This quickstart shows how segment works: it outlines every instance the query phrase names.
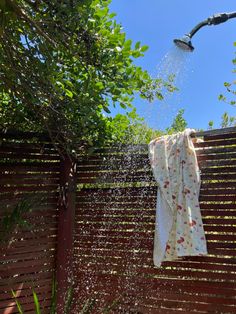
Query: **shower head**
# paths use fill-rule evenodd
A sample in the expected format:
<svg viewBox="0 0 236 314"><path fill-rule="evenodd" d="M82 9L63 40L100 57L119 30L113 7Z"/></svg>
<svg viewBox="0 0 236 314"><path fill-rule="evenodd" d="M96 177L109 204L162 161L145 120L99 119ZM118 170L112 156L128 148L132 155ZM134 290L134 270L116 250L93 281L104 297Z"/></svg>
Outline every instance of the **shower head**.
<svg viewBox="0 0 236 314"><path fill-rule="evenodd" d="M194 48L192 45L190 37L187 35L182 38L178 39L174 39L174 42L176 46L182 50L186 51L191 52L195 49Z"/></svg>
<svg viewBox="0 0 236 314"><path fill-rule="evenodd" d="M190 51L190 52L194 50L194 47L192 46L191 39L198 30L204 26L209 25L217 25L225 22L230 19L235 18L236 18L236 12L233 12L229 13L222 13L216 14L201 22L194 27L189 34L185 35L183 38L179 39L174 39L174 42L177 47L184 51Z"/></svg>

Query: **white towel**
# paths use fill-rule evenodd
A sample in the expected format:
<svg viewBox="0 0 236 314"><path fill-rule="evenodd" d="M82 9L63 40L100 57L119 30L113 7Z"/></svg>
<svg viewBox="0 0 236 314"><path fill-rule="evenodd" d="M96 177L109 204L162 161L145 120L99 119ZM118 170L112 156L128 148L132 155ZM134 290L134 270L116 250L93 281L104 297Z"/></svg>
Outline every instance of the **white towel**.
<svg viewBox="0 0 236 314"><path fill-rule="evenodd" d="M160 267L163 261L170 261L182 256L198 256L207 254L206 240L204 231L199 204L200 178L200 174L195 151L190 134L196 131L187 128L185 131L172 135L163 136L152 141L149 145L149 155L153 173L158 185L154 247L153 257L155 266Z"/></svg>

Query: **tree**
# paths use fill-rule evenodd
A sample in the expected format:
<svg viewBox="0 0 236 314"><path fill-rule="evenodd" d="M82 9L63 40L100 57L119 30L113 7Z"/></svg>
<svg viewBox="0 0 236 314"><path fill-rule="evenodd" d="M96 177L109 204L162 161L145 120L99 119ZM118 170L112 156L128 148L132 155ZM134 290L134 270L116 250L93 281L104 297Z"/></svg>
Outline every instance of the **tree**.
<svg viewBox="0 0 236 314"><path fill-rule="evenodd" d="M129 107L136 93L151 101L155 96L161 98L160 88L164 86L172 91L173 87L168 82L164 83L159 79L153 80L146 71L135 65L133 60L142 56L148 47L142 46L139 41L133 46L131 40L127 40L122 28L114 19L114 14L109 12L109 0L53 0L49 1L23 0L0 0L0 34L1 38L0 47L0 129L16 128L23 130L47 131L53 140L70 150L74 147L74 143L84 143L92 145L101 145L112 137L110 123L112 118L107 118L103 112L109 113L109 106Z"/></svg>
<svg viewBox="0 0 236 314"><path fill-rule="evenodd" d="M232 94L234 98L236 95L236 91L234 87L236 85L236 81L234 81L230 83L229 82L225 82L224 85L226 89L227 92ZM222 94L220 94L218 98L220 100L227 102L231 105L236 105L236 100L232 99L233 100L227 100L227 97ZM236 63L236 59L235 57L232 61L232 62L235 67ZM236 73L236 69L233 69L233 73ZM236 42L234 42L234 46L236 46Z"/></svg>
<svg viewBox="0 0 236 314"><path fill-rule="evenodd" d="M180 109L177 114L174 118L172 123L170 127L166 128L166 131L161 130L157 130L152 128L147 125L144 119L138 115L135 108L124 115L120 114L116 115L111 121L110 124L111 132L113 137L113 141L117 143L128 144L147 144L153 139L167 134L171 134L184 131L187 126L187 122L183 116L184 112L184 109Z"/></svg>
<svg viewBox="0 0 236 314"><path fill-rule="evenodd" d="M236 125L236 118L232 116L229 116L227 112L226 112L222 115L221 120L221 127L224 128L234 126Z"/></svg>
<svg viewBox="0 0 236 314"><path fill-rule="evenodd" d="M169 126L166 130L168 134L171 134L179 132L184 131L187 126L187 123L183 116L184 112L184 109L180 109L177 114L172 123L170 127Z"/></svg>
<svg viewBox="0 0 236 314"><path fill-rule="evenodd" d="M220 127L223 128L236 126L236 117L232 116L228 116L230 115L226 112L223 112L225 113L221 116L221 120ZM209 121L208 125L209 127L209 129L213 129L214 125L214 121Z"/></svg>
<svg viewBox="0 0 236 314"><path fill-rule="evenodd" d="M154 138L160 136L164 134L164 132L160 130L156 130L152 128L147 125L143 118L138 115L134 107L131 111L126 113L125 115L121 114L117 114L112 120L110 124L112 137L113 138L113 142L117 143L128 144L143 144L148 143Z"/></svg>

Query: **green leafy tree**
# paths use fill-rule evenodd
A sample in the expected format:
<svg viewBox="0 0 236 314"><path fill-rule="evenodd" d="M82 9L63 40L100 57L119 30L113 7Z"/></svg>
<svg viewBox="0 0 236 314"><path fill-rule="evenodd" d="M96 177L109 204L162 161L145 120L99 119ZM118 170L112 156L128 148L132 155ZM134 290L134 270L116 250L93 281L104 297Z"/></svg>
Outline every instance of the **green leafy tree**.
<svg viewBox="0 0 236 314"><path fill-rule="evenodd" d="M167 134L171 134L179 132L184 131L187 126L187 122L183 116L184 112L184 109L179 110L177 114L174 118L172 123L170 127L166 128L165 132L162 130L157 130L152 128L147 125L144 119L138 115L135 108L124 115L120 114L116 115L111 121L110 124L111 132L113 136L113 142L117 143L130 144L147 144L153 139L160 136Z"/></svg>
<svg viewBox="0 0 236 314"><path fill-rule="evenodd" d="M154 138L160 136L164 134L164 132L160 130L156 130L148 126L143 118L138 115L134 107L131 111L126 113L125 115L121 114L117 114L112 120L110 124L113 142L117 143L128 144L143 144L148 143Z"/></svg>
<svg viewBox="0 0 236 314"><path fill-rule="evenodd" d="M183 131L186 129L187 125L187 123L184 117L183 118L184 110L185 109L180 109L177 114L172 123L171 126L166 129L166 132L169 134L171 134Z"/></svg>
<svg viewBox="0 0 236 314"><path fill-rule="evenodd" d="M130 106L134 97L137 93L149 100L162 97L160 91L163 86L172 92L174 89L170 82L164 83L159 79L153 80L146 71L134 64L134 58L138 58L143 56L148 47L141 45L139 41L134 45L126 36L121 27L114 19L115 14L109 12L109 0L53 0L49 1L21 0L0 0L0 111L0 129L18 128L22 130L47 131L52 139L58 142L68 150L72 148L75 143L85 143L91 145L101 145L112 138L110 123L111 119L105 116L104 112L110 113L109 107L118 105L125 108Z"/></svg>
<svg viewBox="0 0 236 314"><path fill-rule="evenodd" d="M222 115L221 120L221 127L224 128L234 126L236 125L236 118L232 116L229 116L227 112L226 112Z"/></svg>
<svg viewBox="0 0 236 314"><path fill-rule="evenodd" d="M226 89L227 92L232 94L234 98L236 95L236 91L234 85L235 87L236 81L234 81L230 83L229 82L225 82L224 85ZM227 102L231 105L236 105L236 101L234 99L228 100L226 96L222 94L220 94L218 98L220 100ZM232 61L232 62L235 67L236 63L236 59L235 57ZM236 69L233 69L233 73L236 73ZM234 46L236 46L236 42L235 41Z"/></svg>
<svg viewBox="0 0 236 314"><path fill-rule="evenodd" d="M224 112L224 113L221 117L220 127L223 128L236 126L236 117L232 116L228 116L230 115L226 112ZM213 129L215 123L213 122L215 121L209 121L209 124L208 122L209 129Z"/></svg>

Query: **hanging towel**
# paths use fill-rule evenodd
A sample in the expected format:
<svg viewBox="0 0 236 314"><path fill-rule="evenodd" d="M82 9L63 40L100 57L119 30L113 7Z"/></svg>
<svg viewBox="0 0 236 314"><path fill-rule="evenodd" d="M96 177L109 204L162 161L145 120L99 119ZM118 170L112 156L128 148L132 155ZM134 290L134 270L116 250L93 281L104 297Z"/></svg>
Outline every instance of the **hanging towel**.
<svg viewBox="0 0 236 314"><path fill-rule="evenodd" d="M182 256L198 256L207 254L206 240L201 215L199 204L200 176L195 150L190 135L195 131L192 129L186 129L185 131L172 135L163 136L150 142L149 147L149 155L153 173L158 185L156 215L156 219L154 245L153 257L155 266L160 267L163 261L170 261Z"/></svg>

